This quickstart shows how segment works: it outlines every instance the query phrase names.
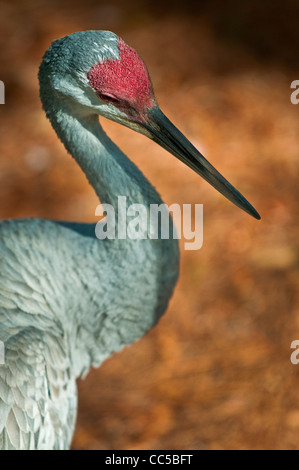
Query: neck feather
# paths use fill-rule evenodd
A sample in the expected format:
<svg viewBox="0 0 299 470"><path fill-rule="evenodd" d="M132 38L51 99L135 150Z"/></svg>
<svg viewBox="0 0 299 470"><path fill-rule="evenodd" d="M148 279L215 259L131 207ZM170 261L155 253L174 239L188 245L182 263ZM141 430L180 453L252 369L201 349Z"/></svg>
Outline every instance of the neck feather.
<svg viewBox="0 0 299 470"><path fill-rule="evenodd" d="M102 203L107 203L112 205L117 214L118 196L126 196L128 204L139 203L147 205L151 204L161 204L162 200L154 188L140 171L112 141L106 134L100 124L96 114L85 115L73 113L67 109L59 108L58 110L47 114L56 132L68 151L75 159L80 166L96 193Z"/></svg>

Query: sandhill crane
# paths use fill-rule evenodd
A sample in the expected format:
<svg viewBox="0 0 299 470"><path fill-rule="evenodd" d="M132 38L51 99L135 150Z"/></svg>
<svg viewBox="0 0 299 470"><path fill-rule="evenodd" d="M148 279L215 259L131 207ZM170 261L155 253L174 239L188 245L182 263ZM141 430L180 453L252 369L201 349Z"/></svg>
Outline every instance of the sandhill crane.
<svg viewBox="0 0 299 470"><path fill-rule="evenodd" d="M5 344L5 364L0 365L0 449L66 449L70 447L75 424L77 404L76 378L87 372L91 366L99 366L105 358L144 335L159 319L165 311L177 280L179 265L179 251L176 239L111 239L99 240L95 235L95 225L37 219L3 220L0 225L0 340ZM58 136L85 173L101 202L112 204L117 212L117 195L127 196L128 204L138 202L148 208L150 204L162 204L160 196L139 170L104 133L98 119L101 115L148 136L190 167L230 200L257 219L259 215L240 193L229 184L174 126L158 108L145 64L135 51L114 33L106 31L86 31L72 34L53 42L43 57L39 72L40 95L44 110Z"/></svg>

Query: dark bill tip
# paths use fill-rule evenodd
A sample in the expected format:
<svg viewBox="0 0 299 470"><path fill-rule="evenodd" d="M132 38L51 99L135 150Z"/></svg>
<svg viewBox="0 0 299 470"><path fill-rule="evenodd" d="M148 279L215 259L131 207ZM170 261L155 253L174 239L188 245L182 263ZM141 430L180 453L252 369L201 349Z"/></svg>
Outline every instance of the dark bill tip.
<svg viewBox="0 0 299 470"><path fill-rule="evenodd" d="M157 105L148 111L148 119L143 125L146 129L154 141L171 153L201 176L218 191L237 206L249 214L257 220L261 219L260 215L241 193L228 182L208 161L171 122L162 112Z"/></svg>

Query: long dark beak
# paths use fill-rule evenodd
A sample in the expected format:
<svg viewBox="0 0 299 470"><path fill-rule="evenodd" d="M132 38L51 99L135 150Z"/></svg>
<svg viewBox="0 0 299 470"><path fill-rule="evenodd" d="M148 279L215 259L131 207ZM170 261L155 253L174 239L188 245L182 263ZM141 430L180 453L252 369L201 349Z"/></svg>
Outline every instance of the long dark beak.
<svg viewBox="0 0 299 470"><path fill-rule="evenodd" d="M257 219L261 218L257 211L253 207L242 195L242 194L233 187L202 155L175 126L169 120L162 112L157 105L148 110L146 122L141 124L148 132L153 140L191 168L234 204L252 216Z"/></svg>

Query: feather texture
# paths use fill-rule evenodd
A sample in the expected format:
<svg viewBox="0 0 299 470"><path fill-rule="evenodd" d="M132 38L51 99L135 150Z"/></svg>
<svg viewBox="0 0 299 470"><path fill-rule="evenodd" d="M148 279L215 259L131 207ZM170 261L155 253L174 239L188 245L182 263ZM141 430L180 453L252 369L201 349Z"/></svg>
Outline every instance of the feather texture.
<svg viewBox="0 0 299 470"><path fill-rule="evenodd" d="M97 240L94 225L59 222L41 219L3 220L0 225L0 340L5 344L5 364L0 365L0 449L66 449L70 446L75 424L77 404L76 378L87 373L91 365L98 366L110 355L139 338L156 323L165 311L178 276L179 257L177 240ZM100 60L119 57L116 37L113 33L92 31L74 34L55 42L45 55L40 70L40 92L44 109L59 137L81 167L102 202L113 204L117 212L117 195L127 196L128 203L142 203L148 210L150 203L161 204L161 199L149 182L105 134L95 114L108 114L106 105L99 106L94 92L89 86L86 74Z"/></svg>

